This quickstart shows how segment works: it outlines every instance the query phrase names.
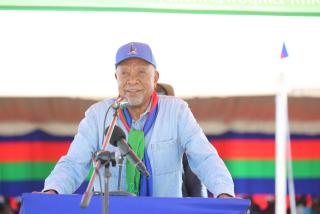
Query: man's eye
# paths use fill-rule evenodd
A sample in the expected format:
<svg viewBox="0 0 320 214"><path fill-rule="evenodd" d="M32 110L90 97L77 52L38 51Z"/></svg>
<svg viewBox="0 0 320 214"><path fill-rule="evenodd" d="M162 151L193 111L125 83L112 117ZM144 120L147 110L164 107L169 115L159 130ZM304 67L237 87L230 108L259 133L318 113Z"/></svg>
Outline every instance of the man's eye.
<svg viewBox="0 0 320 214"><path fill-rule="evenodd" d="M128 74L128 72L126 71L122 71L121 74L123 76L127 76Z"/></svg>

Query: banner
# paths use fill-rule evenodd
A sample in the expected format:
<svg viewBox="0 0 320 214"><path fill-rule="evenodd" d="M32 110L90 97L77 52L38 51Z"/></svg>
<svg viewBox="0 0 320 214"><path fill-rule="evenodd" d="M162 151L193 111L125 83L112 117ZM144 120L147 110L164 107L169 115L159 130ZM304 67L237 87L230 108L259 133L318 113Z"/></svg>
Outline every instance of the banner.
<svg viewBox="0 0 320 214"><path fill-rule="evenodd" d="M0 195L9 196L18 196L25 192L42 191L44 180L49 174L60 157L66 153L73 138L72 136L58 136L49 134L40 130L35 130L32 132L24 135L10 136L0 136L0 150L2 155L0 157ZM250 195L255 194L274 194L275 162L274 163L275 150L274 134L247 133L228 132L220 135L207 135L208 139L216 148L219 154L226 164L235 182L235 192L238 194ZM292 141L293 168L296 190L297 195L305 194L320 195L320 152L320 135L313 135L295 134L291 135ZM83 192L86 185L86 181L77 192L79 193Z"/></svg>
<svg viewBox="0 0 320 214"><path fill-rule="evenodd" d="M310 16L320 16L320 0L125 0L121 1L117 0L102 0L98 1L78 0L69 1L65 0L49 0L45 1L41 0L0 0L0 9L5 10L48 10L93 11L111 11L134 12L155 12L172 13L217 14L227 14L262 15L277 15Z"/></svg>

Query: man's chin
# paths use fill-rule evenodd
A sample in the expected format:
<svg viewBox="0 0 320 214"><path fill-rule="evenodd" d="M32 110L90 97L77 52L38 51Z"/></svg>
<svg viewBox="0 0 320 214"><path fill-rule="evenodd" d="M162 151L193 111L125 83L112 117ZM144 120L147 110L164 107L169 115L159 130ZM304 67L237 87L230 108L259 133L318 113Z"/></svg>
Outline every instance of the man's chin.
<svg viewBox="0 0 320 214"><path fill-rule="evenodd" d="M128 98L128 106L133 107L138 107L142 105L143 101L143 99L132 99Z"/></svg>

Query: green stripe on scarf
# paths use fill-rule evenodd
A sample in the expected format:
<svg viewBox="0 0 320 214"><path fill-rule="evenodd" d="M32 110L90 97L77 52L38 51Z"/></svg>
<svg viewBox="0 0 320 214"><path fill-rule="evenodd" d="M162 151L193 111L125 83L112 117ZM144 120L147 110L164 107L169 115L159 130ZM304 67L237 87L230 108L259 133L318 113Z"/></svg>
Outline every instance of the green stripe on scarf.
<svg viewBox="0 0 320 214"><path fill-rule="evenodd" d="M140 173L135 167L129 160L127 160L126 167L126 190L137 195L139 195L140 181ZM131 147L133 151L135 151L140 160L142 160L144 155L144 132L142 131L135 130L131 127L128 137L128 143Z"/></svg>

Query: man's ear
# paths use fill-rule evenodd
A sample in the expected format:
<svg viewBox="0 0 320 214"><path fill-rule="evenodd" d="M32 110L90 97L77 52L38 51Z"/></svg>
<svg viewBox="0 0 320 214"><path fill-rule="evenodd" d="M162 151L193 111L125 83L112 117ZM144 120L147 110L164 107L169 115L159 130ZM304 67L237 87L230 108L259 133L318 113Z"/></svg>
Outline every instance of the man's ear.
<svg viewBox="0 0 320 214"><path fill-rule="evenodd" d="M159 72L157 70L155 71L154 82L155 86L156 86L159 79Z"/></svg>
<svg viewBox="0 0 320 214"><path fill-rule="evenodd" d="M154 90L158 89L157 88L159 77L160 76L158 71L155 71L154 78Z"/></svg>

